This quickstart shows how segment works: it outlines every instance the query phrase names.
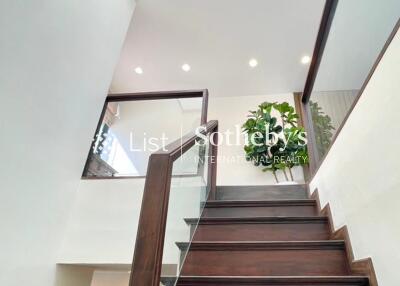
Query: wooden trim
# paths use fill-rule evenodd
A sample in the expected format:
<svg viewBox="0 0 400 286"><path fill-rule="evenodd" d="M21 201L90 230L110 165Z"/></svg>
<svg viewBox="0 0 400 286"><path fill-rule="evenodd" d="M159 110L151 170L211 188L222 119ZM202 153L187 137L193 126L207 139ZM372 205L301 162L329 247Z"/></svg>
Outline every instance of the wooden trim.
<svg viewBox="0 0 400 286"><path fill-rule="evenodd" d="M325 250L339 250L344 249L344 241L340 240L322 240L318 241L317 240L313 241L253 241L249 242L245 241L229 241L207 242L195 241L190 243L186 242L176 242L177 247L182 250L186 249L190 244L190 251L207 250L225 251L258 250L320 250L321 248Z"/></svg>
<svg viewBox="0 0 400 286"><path fill-rule="evenodd" d="M312 176L317 168L317 165L319 156L318 154L315 136L309 104L303 104L301 101L301 93L294 93L295 103L297 113L298 112L301 119L302 126L303 126L307 134L307 147L309 158L309 164L307 169L305 169L305 181L308 182L311 180Z"/></svg>
<svg viewBox="0 0 400 286"><path fill-rule="evenodd" d="M208 184L210 184L210 187L208 200L215 200L216 198L217 187L216 186L217 170L218 148L219 137L218 128L218 124L215 128L211 139L214 144L210 144L210 155L209 160L212 160L209 162L208 175Z"/></svg>
<svg viewBox="0 0 400 286"><path fill-rule="evenodd" d="M370 257L367 258L354 261L351 265L352 272L355 274L365 275L365 273L368 277L370 282L370 286L378 286L378 282L374 268L372 260Z"/></svg>
<svg viewBox="0 0 400 286"><path fill-rule="evenodd" d="M194 145L198 136L194 131L167 145L164 150L157 151L150 156L140 214L136 241L129 286L159 286L162 263L162 258L168 209L173 162ZM210 121L203 127L202 134L206 134L217 131L218 126L218 121ZM209 161L209 170L212 175L217 173L215 172L216 165ZM212 176L208 182L208 185L215 180Z"/></svg>
<svg viewBox="0 0 400 286"><path fill-rule="evenodd" d="M308 103L302 106L305 108L303 110L305 118L306 118L305 129L307 133L307 137L308 141L307 147L309 151L310 173L314 174L317 169L318 164L319 160L319 155L317 147L316 139L314 129L310 107ZM311 177L310 175L310 181L311 179L312 175Z"/></svg>
<svg viewBox="0 0 400 286"><path fill-rule="evenodd" d="M192 98L201 97L203 98L202 107L202 117L201 115L202 120L201 124L206 124L207 122L208 97L208 92L207 88L202 90L192 90L170 91L147 92L133 93L129 93L109 94L106 98L106 102L134 101L141 100L150 100L173 99Z"/></svg>
<svg viewBox="0 0 400 286"><path fill-rule="evenodd" d="M283 286L287 285L304 286L315 286L319 285L330 286L340 285L344 286L349 285L368 286L368 278L356 276L263 276L191 276L181 276L179 280L180 285L188 285L221 286L225 285L246 286L256 286L268 285ZM164 285L173 285L172 283Z"/></svg>
<svg viewBox="0 0 400 286"><path fill-rule="evenodd" d="M344 240L345 244L346 253L350 269L352 274L357 275L366 275L369 279L370 286L378 286L377 278L375 272L372 260L370 257L364 259L356 260L354 258L354 254L348 229L346 224L340 228L336 230L334 226L332 213L329 202L321 209L318 189L316 189L311 196L311 198L317 200L317 206L319 214L328 218L328 221L331 232L330 239L335 240Z"/></svg>
<svg viewBox="0 0 400 286"><path fill-rule="evenodd" d="M302 109L303 105L301 101L302 95L302 93L300 92L294 92L293 94L294 100L295 110L298 115L299 115L298 126L304 127L305 122L304 117L304 115L302 111L303 107Z"/></svg>
<svg viewBox="0 0 400 286"><path fill-rule="evenodd" d="M369 82L383 57L400 27L400 19L399 19L384 45L369 73L367 77L357 95L350 108L338 129L335 133L333 137L329 147L322 158L322 159L317 161L318 163L316 167L312 172L312 177L311 175L310 181L313 179L326 157L335 142L337 138L354 109L362 95ZM310 122L312 126L312 121L310 121ZM311 136L314 138L316 136Z"/></svg>
<svg viewBox="0 0 400 286"><path fill-rule="evenodd" d="M101 113L100 112L100 117L98 121L94 135L92 136L93 140L90 145L90 147L88 153L82 173L81 177L83 178L85 177L84 175L87 171L87 169L89 165L89 158L93 149L94 145L96 142L96 134L98 134L102 124L103 119L105 115L107 108L107 104L108 104L107 100L106 100L103 105Z"/></svg>
<svg viewBox="0 0 400 286"><path fill-rule="evenodd" d="M149 92L133 93L129 93L109 94L106 99L107 102L133 101L140 100L152 100L171 99L192 98L201 97L203 98L202 107L201 120L200 124L204 124L207 123L208 98L208 89L202 90L194 90L172 91Z"/></svg>
<svg viewBox="0 0 400 286"><path fill-rule="evenodd" d="M283 217L202 217L200 220L196 218L186 218L185 221L188 224L211 225L218 225L229 224L227 225L236 224L313 224L320 223L325 224L328 220L328 218L323 216L303 216L289 217Z"/></svg>
<svg viewBox="0 0 400 286"><path fill-rule="evenodd" d="M205 88L204 90L192 90L170 91L158 91L150 92L128 93L122 93L110 94L106 97L106 101L111 102L124 101L147 100L171 99L187 98L196 97L202 97L208 92Z"/></svg>
<svg viewBox="0 0 400 286"><path fill-rule="evenodd" d="M307 143L307 147L309 158L309 163L307 166L303 166L304 179L307 183L310 179L312 174L316 167L318 152L317 154L316 146L311 117L309 111L309 107L308 109L306 105L301 102L302 94L298 92L293 93L294 97L295 107L296 112L299 116L299 120L298 125L304 128L306 132L308 141Z"/></svg>
<svg viewBox="0 0 400 286"><path fill-rule="evenodd" d="M202 104L201 119L200 124L202 125L207 123L208 107L208 96L209 98L208 90L204 90L203 93L202 98L203 96Z"/></svg>
<svg viewBox="0 0 400 286"><path fill-rule="evenodd" d="M335 13L338 2L338 0L326 0L323 13L320 24L315 44L312 58L303 93L302 100L303 103L308 103L318 71L319 67L324 51L325 46L327 41L330 29Z"/></svg>
<svg viewBox="0 0 400 286"><path fill-rule="evenodd" d="M206 202L205 208L216 208L247 207L259 207L266 206L264 207L283 206L314 206L316 201L313 199L286 199L282 200L226 200L210 200Z"/></svg>

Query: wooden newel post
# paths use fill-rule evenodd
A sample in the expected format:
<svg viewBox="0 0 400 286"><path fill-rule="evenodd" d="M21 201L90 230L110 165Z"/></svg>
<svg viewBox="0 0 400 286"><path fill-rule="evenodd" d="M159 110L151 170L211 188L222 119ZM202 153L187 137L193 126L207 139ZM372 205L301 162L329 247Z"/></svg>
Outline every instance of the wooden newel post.
<svg viewBox="0 0 400 286"><path fill-rule="evenodd" d="M144 191L139 221L139 226L136 241L134 255L129 286L160 286L160 280L164 242L166 224L170 189L172 169L172 161L169 154L152 154L149 159L148 170Z"/></svg>

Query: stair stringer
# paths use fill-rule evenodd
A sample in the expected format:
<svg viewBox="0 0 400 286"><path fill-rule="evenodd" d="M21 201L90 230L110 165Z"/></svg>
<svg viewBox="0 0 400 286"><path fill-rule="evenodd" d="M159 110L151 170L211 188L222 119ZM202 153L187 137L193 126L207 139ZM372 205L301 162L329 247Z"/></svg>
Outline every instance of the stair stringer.
<svg viewBox="0 0 400 286"><path fill-rule="evenodd" d="M330 205L328 202L322 209L319 196L318 188L316 188L312 194L310 192L308 188L308 194L310 199L314 199L317 203L317 209L320 215L328 217L328 221L331 234L330 239L335 240L342 240L345 242L345 246L347 258L353 274L367 276L369 279L370 286L378 286L378 283L373 264L371 257L355 260L350 237L347 226L346 224L338 229L334 228L332 212L331 211Z"/></svg>

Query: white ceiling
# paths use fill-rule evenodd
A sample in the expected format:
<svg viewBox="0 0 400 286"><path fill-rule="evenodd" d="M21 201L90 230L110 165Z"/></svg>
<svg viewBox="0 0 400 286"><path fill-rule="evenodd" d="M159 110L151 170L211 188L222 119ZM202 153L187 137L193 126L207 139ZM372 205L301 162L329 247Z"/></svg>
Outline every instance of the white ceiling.
<svg viewBox="0 0 400 286"><path fill-rule="evenodd" d="M223 96L269 94L299 91L303 89L309 66L300 63L301 56L312 54L325 0L158 0L140 0L137 5L115 73L111 87L112 92L127 92L165 90L196 89L209 88L211 96ZM259 65L252 70L248 64L249 58L257 58ZM180 68L184 62L190 64L191 72L185 72ZM138 66L142 67L144 73L139 75L133 70Z"/></svg>

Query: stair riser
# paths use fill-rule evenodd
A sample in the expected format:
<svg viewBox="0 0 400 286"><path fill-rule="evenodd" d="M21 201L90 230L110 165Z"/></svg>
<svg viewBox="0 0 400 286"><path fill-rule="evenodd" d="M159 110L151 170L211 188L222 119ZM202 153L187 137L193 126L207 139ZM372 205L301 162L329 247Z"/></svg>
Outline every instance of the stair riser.
<svg viewBox="0 0 400 286"><path fill-rule="evenodd" d="M262 224L236 224L199 224L194 236L194 241L295 241L318 240L325 240L329 239L329 229L327 223L292 223Z"/></svg>
<svg viewBox="0 0 400 286"><path fill-rule="evenodd" d="M335 283L336 284L328 283L330 284L322 283L312 283L314 284L306 283L298 284L300 283L294 283L286 284L288 283L282 284L283 283L275 284L270 284L272 283L264 284L258 284L248 283L244 284L230 283L218 283L209 282L205 283L200 283L202 284L194 283L179 283L176 285L181 286L362 286L366 284L345 284L339 283L341 284Z"/></svg>
<svg viewBox="0 0 400 286"><path fill-rule="evenodd" d="M181 276L177 284L179 286L262 286L335 286L368 286L368 278L364 277L350 276L322 277L312 276L314 277L239 277L216 277L211 276L193 277ZM175 286L175 280L163 278L161 283L166 286Z"/></svg>
<svg viewBox="0 0 400 286"><path fill-rule="evenodd" d="M253 186L249 187L231 186L225 186L223 187L218 187L216 195L217 200L278 200L301 199L307 199L308 197L307 192L304 186Z"/></svg>
<svg viewBox="0 0 400 286"><path fill-rule="evenodd" d="M188 276L323 276L346 275L350 274L347 267L347 259L343 250L333 249L324 250L296 249L283 250L279 249L270 250L257 249L251 250L224 250L220 251L210 250L190 250L185 260L181 275Z"/></svg>
<svg viewBox="0 0 400 286"><path fill-rule="evenodd" d="M251 206L245 207L205 207L203 213L203 217L244 217L277 216L317 216L317 210L315 206L310 205L308 206L259 206L255 207Z"/></svg>

